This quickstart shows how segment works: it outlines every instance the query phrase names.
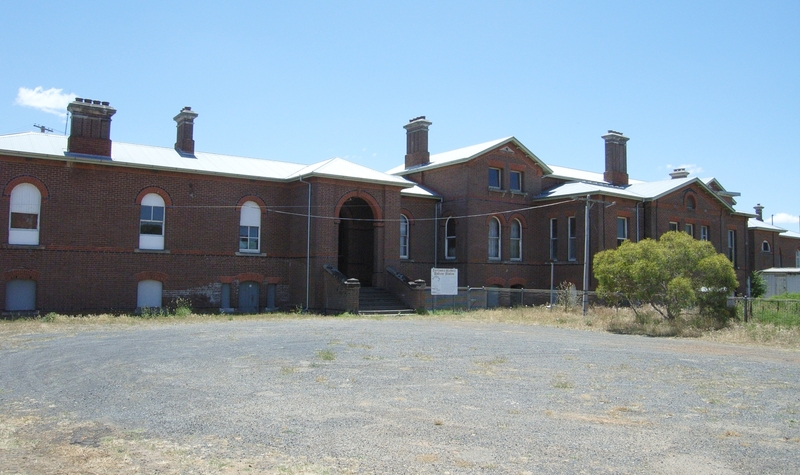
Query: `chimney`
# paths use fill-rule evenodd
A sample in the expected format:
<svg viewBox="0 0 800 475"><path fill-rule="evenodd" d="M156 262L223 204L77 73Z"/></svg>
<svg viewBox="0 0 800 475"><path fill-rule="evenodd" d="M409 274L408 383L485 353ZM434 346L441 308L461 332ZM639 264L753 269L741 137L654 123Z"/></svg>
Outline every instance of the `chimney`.
<svg viewBox="0 0 800 475"><path fill-rule="evenodd" d="M676 168L675 170L668 175L670 175L672 179L678 179L685 178L689 176L689 172L684 168Z"/></svg>
<svg viewBox="0 0 800 475"><path fill-rule="evenodd" d="M195 150L195 143L193 139L193 121L198 115L197 113L192 111L189 106L183 108L179 114L173 117L177 124L177 137L175 145L175 148L180 154L185 155L194 156Z"/></svg>
<svg viewBox="0 0 800 475"><path fill-rule="evenodd" d="M432 122L426 120L425 116L421 116L410 120L404 127L407 131L407 153L405 156L405 168L407 169L418 166L428 164L430 160L430 154L428 150L428 129Z"/></svg>
<svg viewBox="0 0 800 475"><path fill-rule="evenodd" d="M609 130L607 134L601 137L605 140L605 165L604 180L615 186L623 186L628 185L627 162L626 143L630 138L623 136L621 132Z"/></svg>
<svg viewBox="0 0 800 475"><path fill-rule="evenodd" d="M111 118L117 110L109 106L109 102L103 102L91 99L77 98L66 107L72 118L67 150L71 153L110 157L112 144L110 137Z"/></svg>
<svg viewBox="0 0 800 475"><path fill-rule="evenodd" d="M757 220L763 222L763 211L764 207L758 203L754 208L757 216Z"/></svg>

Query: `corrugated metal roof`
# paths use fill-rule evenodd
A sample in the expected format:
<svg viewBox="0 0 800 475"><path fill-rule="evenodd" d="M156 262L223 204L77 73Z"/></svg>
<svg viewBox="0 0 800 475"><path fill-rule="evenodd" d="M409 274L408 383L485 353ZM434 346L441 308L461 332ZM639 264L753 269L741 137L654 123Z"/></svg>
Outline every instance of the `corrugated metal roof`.
<svg viewBox="0 0 800 475"><path fill-rule="evenodd" d="M593 172L565 167L559 166L549 165L553 172L549 177L571 180L596 182L597 183L607 183L602 173ZM629 179L629 183L631 184L644 183L639 180Z"/></svg>
<svg viewBox="0 0 800 475"><path fill-rule="evenodd" d="M28 132L26 133L0 136L0 150L19 155L23 155L116 165L216 175L241 177L280 181L290 181L305 177L315 176L383 184L405 187L413 187L413 183L403 178L377 171L337 157L310 165L202 152L197 152L192 156L183 155L171 148L132 144L121 142L112 142L112 155L110 159L67 153L67 136Z"/></svg>
<svg viewBox="0 0 800 475"><path fill-rule="evenodd" d="M518 141L515 137L512 136L483 143L465 147L437 154L431 154L429 163L407 169L402 165L393 168L386 172L390 174L401 175L423 171L464 162L468 161L492 149L504 144L512 142L523 150L524 153L545 170L545 173L551 173L550 168L534 154Z"/></svg>
<svg viewBox="0 0 800 475"><path fill-rule="evenodd" d="M431 191L419 185L415 185L415 186L401 190L401 196L410 196L426 198L437 199L437 200L441 198L438 194Z"/></svg>
<svg viewBox="0 0 800 475"><path fill-rule="evenodd" d="M653 182L639 182L623 187L619 187L591 181L587 182L580 181L557 186L543 192L533 199L548 199L578 197L594 194L599 194L637 200L656 200L689 184L695 183L704 188L721 203L726 207L733 210L728 203L719 198L701 179L688 178L670 179Z"/></svg>
<svg viewBox="0 0 800 475"><path fill-rule="evenodd" d="M782 233L781 232L780 237L782 237L794 239L800 239L800 233L799 233L792 231L786 231Z"/></svg>
<svg viewBox="0 0 800 475"><path fill-rule="evenodd" d="M771 225L773 224L766 223L755 218L748 219L748 229L757 229L775 232L781 233L786 232L786 230L777 226Z"/></svg>

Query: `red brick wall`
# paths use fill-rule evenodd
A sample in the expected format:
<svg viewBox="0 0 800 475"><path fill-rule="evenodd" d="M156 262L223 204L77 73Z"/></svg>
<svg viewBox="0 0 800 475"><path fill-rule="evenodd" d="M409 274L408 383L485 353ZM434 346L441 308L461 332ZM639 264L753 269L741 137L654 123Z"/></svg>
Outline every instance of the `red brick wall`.
<svg viewBox="0 0 800 475"><path fill-rule="evenodd" d="M40 246L8 246L8 226L0 227L0 272L27 269L37 272L37 308L72 312L87 311L128 310L136 307L138 277L151 271L165 275L163 286L165 296L182 296L190 299L197 308L216 309L218 305L221 282L232 282L231 304L236 307L236 275L263 275L261 305L266 306L266 283L278 284L278 305L285 307L305 306L307 205L308 189L304 182L279 183L117 167L61 161L0 157L0 190L33 176L48 190L43 196L40 215ZM312 219L311 286L321 281L322 263L336 263L338 235L333 217L338 199L356 189L374 196L382 214L398 216L400 211L399 188L322 180L313 179L312 215L324 217ZM136 196L155 189L162 190L168 204L165 213L165 252L138 251L140 207ZM261 230L261 256L238 254L239 205L244 198L263 202ZM397 256L399 235L393 224L387 232L376 232L376 248L387 249L387 255ZM0 201L0 215L8 217L10 196L5 192ZM311 292L309 305L313 308L323 305L320 292ZM375 272L385 273L382 251ZM0 299L5 299L5 281L0 282Z"/></svg>

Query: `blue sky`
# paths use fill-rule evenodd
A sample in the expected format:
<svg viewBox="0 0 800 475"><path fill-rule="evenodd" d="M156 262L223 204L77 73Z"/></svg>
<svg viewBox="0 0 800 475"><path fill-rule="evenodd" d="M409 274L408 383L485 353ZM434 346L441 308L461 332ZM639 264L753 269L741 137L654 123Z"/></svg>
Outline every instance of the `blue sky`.
<svg viewBox="0 0 800 475"><path fill-rule="evenodd" d="M739 191L737 210L749 212L761 202L766 221L797 232L800 209L800 1L545 2L527 1L279 2L257 1L204 1L34 2L13 0L4 4L4 26L0 31L0 134L32 131L34 122L63 133L66 102L75 96L108 101L118 110L112 125L112 140L172 147L176 139L173 117L186 105L199 113L194 132L197 150L311 164L337 156L383 171L402 163L405 150L405 122L422 114L431 120L430 151L436 153L512 135L548 164L601 172L604 166L602 135L610 128L628 135L628 171L633 179L664 180L674 168L685 167L695 176L717 178L728 191Z"/></svg>

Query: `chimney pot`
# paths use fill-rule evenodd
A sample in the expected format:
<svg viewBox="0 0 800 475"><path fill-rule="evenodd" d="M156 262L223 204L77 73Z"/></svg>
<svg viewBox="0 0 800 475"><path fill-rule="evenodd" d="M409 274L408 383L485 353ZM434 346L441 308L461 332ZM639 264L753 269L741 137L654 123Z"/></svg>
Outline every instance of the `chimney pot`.
<svg viewBox="0 0 800 475"><path fill-rule="evenodd" d="M675 168L673 172L669 173L672 179L676 179L685 178L689 176L689 172L684 168Z"/></svg>

